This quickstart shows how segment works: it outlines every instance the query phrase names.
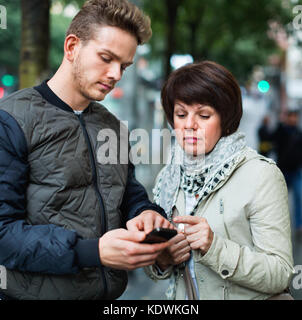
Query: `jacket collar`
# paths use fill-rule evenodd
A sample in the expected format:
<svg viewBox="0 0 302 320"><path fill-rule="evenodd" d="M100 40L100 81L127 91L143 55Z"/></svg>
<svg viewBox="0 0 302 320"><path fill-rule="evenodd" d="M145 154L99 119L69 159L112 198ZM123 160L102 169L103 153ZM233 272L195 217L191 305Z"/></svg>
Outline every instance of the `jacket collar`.
<svg viewBox="0 0 302 320"><path fill-rule="evenodd" d="M47 83L49 80L48 79L44 81L38 86L35 86L34 89L40 93L42 97L46 100L51 104L67 112L71 112L74 113L74 110L67 104L54 93L47 84ZM91 106L91 103L83 112L83 113L87 113L89 110Z"/></svg>

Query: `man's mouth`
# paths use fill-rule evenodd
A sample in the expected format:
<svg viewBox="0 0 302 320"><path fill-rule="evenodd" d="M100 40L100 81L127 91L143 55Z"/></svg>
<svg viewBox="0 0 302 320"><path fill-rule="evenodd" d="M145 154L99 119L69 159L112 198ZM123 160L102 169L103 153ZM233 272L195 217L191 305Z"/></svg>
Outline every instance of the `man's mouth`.
<svg viewBox="0 0 302 320"><path fill-rule="evenodd" d="M98 83L102 89L106 89L104 90L109 91L113 89L113 85L106 84L101 82L98 82Z"/></svg>

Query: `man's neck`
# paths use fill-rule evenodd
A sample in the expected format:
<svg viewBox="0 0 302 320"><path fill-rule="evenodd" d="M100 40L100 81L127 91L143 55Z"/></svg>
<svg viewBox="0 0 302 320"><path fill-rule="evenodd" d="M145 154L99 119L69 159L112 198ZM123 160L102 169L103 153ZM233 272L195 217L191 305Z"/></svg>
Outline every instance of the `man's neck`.
<svg viewBox="0 0 302 320"><path fill-rule="evenodd" d="M74 110L81 111L85 110L88 106L91 101L88 100L82 97L78 91L73 87L73 83L72 79L68 79L65 75L70 73L63 71L61 66L56 73L47 83L49 87L57 96Z"/></svg>

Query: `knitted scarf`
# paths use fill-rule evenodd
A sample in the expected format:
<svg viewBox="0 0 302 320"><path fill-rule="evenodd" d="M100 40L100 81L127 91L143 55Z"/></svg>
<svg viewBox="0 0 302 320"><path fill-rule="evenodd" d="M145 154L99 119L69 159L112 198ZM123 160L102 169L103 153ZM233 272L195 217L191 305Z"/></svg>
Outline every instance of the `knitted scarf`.
<svg viewBox="0 0 302 320"><path fill-rule="evenodd" d="M172 212L176 202L179 188L181 188L185 193L194 194L198 200L195 207L191 213L193 216L201 202L219 187L232 173L244 158L245 151L250 148L246 147L245 135L239 131L229 136L221 138L217 143L213 150L208 154L195 157L184 152L176 140L174 145L171 149L171 153L170 162L163 168L159 174L153 191L154 197L154 201L166 211L168 218L171 222L172 216Z"/></svg>

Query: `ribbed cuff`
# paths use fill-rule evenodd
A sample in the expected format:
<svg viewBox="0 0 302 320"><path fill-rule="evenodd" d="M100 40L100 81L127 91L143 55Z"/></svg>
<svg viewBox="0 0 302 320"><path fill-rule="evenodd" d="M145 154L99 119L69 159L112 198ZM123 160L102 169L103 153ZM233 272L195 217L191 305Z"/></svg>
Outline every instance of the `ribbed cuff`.
<svg viewBox="0 0 302 320"><path fill-rule="evenodd" d="M102 267L99 255L99 239L91 239L85 240L79 239L76 244L74 248L74 249L76 253L76 261L77 265L81 268L88 267Z"/></svg>

